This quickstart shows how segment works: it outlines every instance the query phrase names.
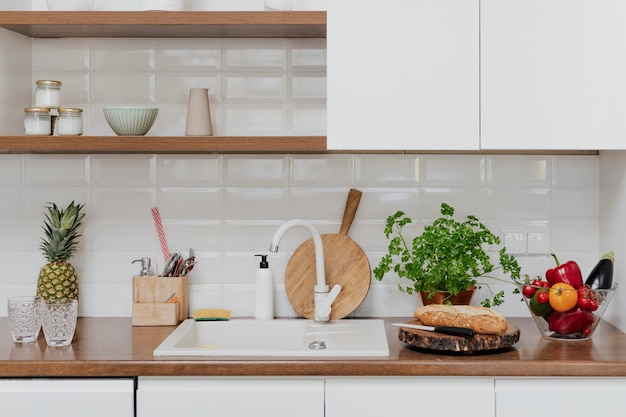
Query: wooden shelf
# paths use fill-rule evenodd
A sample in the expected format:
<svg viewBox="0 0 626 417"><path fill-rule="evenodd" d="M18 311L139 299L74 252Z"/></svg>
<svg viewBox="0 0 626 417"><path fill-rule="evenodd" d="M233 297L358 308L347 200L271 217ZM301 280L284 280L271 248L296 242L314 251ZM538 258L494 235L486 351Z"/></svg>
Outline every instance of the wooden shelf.
<svg viewBox="0 0 626 417"><path fill-rule="evenodd" d="M190 12L147 11L135 12L60 12L38 11L0 11L0 27L32 38L91 38L95 37L118 38L136 37L141 38L326 38L326 11L310 11ZM167 137L145 136L141 137L97 136L65 137L52 136L0 136L0 152L7 153L161 153L276 152L280 153L303 152L326 152L326 136L187 137L183 136Z"/></svg>
<svg viewBox="0 0 626 417"><path fill-rule="evenodd" d="M326 11L290 11L278 12L274 11L226 12L169 12L165 11L117 12L60 12L38 11L1 11L0 16L0 27L34 38L85 37L104 37L111 38L130 37L153 38L273 38L326 38Z"/></svg>
<svg viewBox="0 0 626 417"><path fill-rule="evenodd" d="M0 153L279 153L320 152L326 152L326 136L265 136L251 137L205 136L199 137L191 136L40 136L0 136Z"/></svg>

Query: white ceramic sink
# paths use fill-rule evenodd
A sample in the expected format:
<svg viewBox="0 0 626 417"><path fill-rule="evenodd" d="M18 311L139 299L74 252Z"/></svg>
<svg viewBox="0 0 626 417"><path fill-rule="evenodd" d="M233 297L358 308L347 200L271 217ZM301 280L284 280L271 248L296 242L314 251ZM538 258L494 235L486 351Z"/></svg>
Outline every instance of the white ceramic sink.
<svg viewBox="0 0 626 417"><path fill-rule="evenodd" d="M270 356L339 357L389 356L389 349L383 320L374 319L347 319L332 321L328 323L317 323L311 320L299 319L263 321L248 319L233 319L229 321L196 321L187 318L153 352L154 356L197 356L204 357L227 356Z"/></svg>

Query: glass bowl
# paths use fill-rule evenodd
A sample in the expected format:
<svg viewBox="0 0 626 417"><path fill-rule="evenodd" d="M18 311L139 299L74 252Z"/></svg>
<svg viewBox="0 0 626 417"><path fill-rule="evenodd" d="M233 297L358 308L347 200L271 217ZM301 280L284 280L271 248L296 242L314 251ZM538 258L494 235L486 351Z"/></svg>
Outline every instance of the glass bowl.
<svg viewBox="0 0 626 417"><path fill-rule="evenodd" d="M564 340L568 341L587 340L591 338L598 324L602 318L617 289L617 284L613 282L612 289L592 289L585 287L578 290L572 289L561 289L561 296L565 299L577 298L576 306L564 312L555 310L549 302L545 303L539 302L537 296L539 292L550 292L549 288L537 286L532 286L536 292L530 297L523 295L524 300L537 326L543 337L552 340ZM586 291L584 297L590 302L579 302L580 291ZM518 284L519 289L522 294L524 285ZM597 306L593 304L590 300L594 300ZM564 308L556 303L559 309Z"/></svg>

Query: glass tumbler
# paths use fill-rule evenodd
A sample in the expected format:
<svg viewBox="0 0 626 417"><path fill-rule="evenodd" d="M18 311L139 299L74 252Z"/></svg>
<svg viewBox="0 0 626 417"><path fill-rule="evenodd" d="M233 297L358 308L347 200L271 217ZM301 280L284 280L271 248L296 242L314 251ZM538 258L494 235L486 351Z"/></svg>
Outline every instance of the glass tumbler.
<svg viewBox="0 0 626 417"><path fill-rule="evenodd" d="M8 299L7 306L7 314L9 326L12 336L14 342L20 343L36 341L39 335L40 329L39 313L38 309L41 300L40 297L30 296L21 296L19 297L12 297Z"/></svg>
<svg viewBox="0 0 626 417"><path fill-rule="evenodd" d="M43 331L48 346L67 346L71 344L74 334L76 326L78 309L78 301L70 299L62 299L60 300L43 300L40 304L40 318Z"/></svg>

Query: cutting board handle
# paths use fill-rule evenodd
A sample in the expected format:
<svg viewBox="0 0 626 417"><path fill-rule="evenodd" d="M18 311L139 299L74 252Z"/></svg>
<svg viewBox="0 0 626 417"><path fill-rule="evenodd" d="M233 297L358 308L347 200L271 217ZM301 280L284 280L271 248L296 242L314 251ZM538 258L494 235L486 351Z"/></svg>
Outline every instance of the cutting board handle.
<svg viewBox="0 0 626 417"><path fill-rule="evenodd" d="M339 234L347 235L355 217L360 201L362 193L356 189L350 189L349 194L347 200L343 218Z"/></svg>

